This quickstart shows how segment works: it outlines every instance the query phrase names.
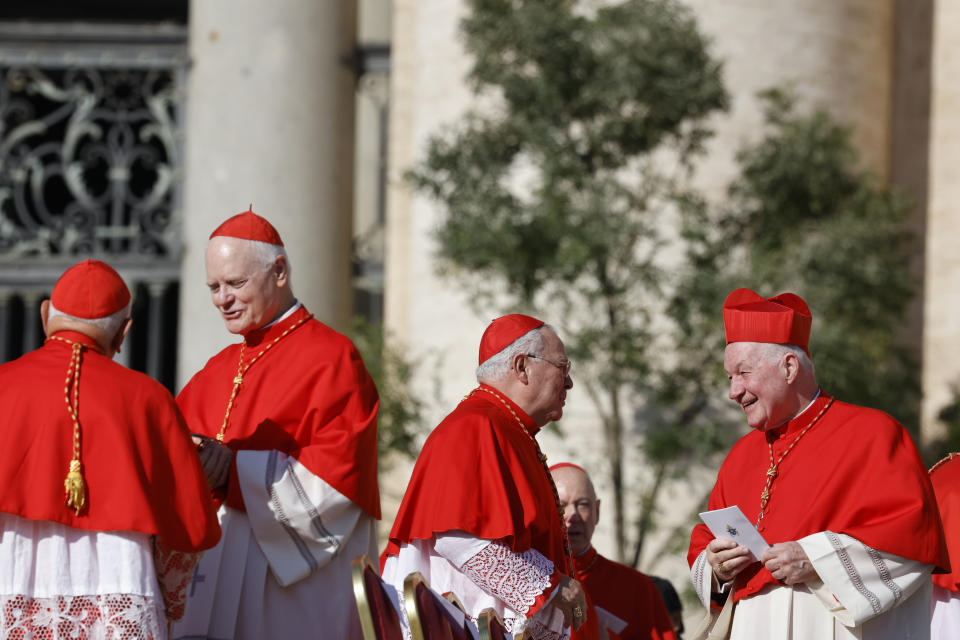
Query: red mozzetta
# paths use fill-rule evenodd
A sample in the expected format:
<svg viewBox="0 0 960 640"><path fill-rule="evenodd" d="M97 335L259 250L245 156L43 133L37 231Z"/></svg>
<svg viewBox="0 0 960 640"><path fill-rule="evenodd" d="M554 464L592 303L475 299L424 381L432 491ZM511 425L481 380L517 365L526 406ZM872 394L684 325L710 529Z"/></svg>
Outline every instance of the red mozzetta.
<svg viewBox="0 0 960 640"><path fill-rule="evenodd" d="M907 431L884 412L835 401L778 466L761 532L769 544L797 540L811 534L824 531L847 534L872 548L946 569L949 562L930 481ZM770 460L768 441L772 443L776 460L830 400L822 393L805 412L778 428L767 432L751 431L735 444L719 471L717 482L708 502L710 510L738 505L750 521L756 522ZM768 584L778 582L757 562L739 574L735 600L753 595ZM691 565L714 536L702 523L694 529L688 554Z"/></svg>
<svg viewBox="0 0 960 640"><path fill-rule="evenodd" d="M379 490L376 473L377 440L376 417L379 404L377 391L356 350L347 338L314 319L304 320L309 313L302 307L280 322L245 335L244 362L252 361L291 326L301 324L277 342L245 372L231 411L223 442L233 450L278 450L295 458L308 469L375 518L380 518ZM178 396L177 401L193 432L215 438L222 425L238 368L241 347L239 343L226 348L212 358L190 381ZM229 507L244 508L236 473L231 473L226 502Z"/></svg>
<svg viewBox="0 0 960 640"><path fill-rule="evenodd" d="M517 553L535 549L553 562L556 570L567 575L572 574L564 548L563 523L557 511L551 482L539 458L532 438L539 429L525 412L498 391L506 406L493 395L477 389L438 425L427 439L415 465L410 482L392 529L384 556L397 555L401 544L417 540L428 540L438 533L457 530L488 540L503 539ZM507 406L521 419L523 427L510 412Z"/></svg>
<svg viewBox="0 0 960 640"><path fill-rule="evenodd" d="M952 572L932 576L934 584L951 591L960 591L960 454L951 454L951 456L934 467L929 474L935 492L946 537L949 554L952 559Z"/></svg>
<svg viewBox="0 0 960 640"><path fill-rule="evenodd" d="M221 534L189 432L168 391L149 377L121 366L98 352L95 342L83 334L61 330L54 335L72 343L83 344L78 416L82 429L81 449L88 500L79 514L64 504L64 473L73 454L73 424L64 400L64 381L72 353L71 344L50 339L43 347L0 367L0 403L4 408L4 427L0 432L0 511L31 519L57 522L78 529L93 531L135 531L158 536L167 549L191 552L213 547Z"/></svg>
<svg viewBox="0 0 960 640"><path fill-rule="evenodd" d="M595 606L605 609L629 623L619 635L609 632L610 639L635 640L675 640L672 623L659 591L650 577L629 567L612 561L598 554L592 546L585 553L574 557L576 576L592 599Z"/></svg>

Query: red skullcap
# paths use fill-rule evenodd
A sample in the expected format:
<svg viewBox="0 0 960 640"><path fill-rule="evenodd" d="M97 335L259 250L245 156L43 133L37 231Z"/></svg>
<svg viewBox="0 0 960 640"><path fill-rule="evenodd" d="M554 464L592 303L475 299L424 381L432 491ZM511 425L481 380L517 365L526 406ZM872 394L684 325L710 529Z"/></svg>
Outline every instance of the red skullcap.
<svg viewBox="0 0 960 640"><path fill-rule="evenodd" d="M283 243L278 232L266 219L254 213L251 204L250 209L227 219L211 233L210 238L221 236L264 242L269 244L283 246Z"/></svg>
<svg viewBox="0 0 960 640"><path fill-rule="evenodd" d="M544 322L530 316L519 314L510 314L493 320L482 336L479 349L479 364L483 364L487 360L498 353L525 334L544 325Z"/></svg>
<svg viewBox="0 0 960 640"><path fill-rule="evenodd" d="M769 299L765 299L753 291L742 287L729 294L723 305L723 317L727 344L738 342L761 342L783 344L793 344L801 348L809 355L808 345L812 319L809 309L804 301L794 293L783 293Z"/></svg>
<svg viewBox="0 0 960 640"><path fill-rule="evenodd" d="M53 307L65 314L82 319L97 319L107 317L125 308L130 301L131 295L124 281L114 269L106 263L95 260L86 260L67 269L58 280L53 289L50 300Z"/></svg>
<svg viewBox="0 0 960 640"><path fill-rule="evenodd" d="M549 471L553 471L557 469L564 468L572 468L580 471L588 475L585 469L575 464L567 462L561 462L553 465L549 467Z"/></svg>

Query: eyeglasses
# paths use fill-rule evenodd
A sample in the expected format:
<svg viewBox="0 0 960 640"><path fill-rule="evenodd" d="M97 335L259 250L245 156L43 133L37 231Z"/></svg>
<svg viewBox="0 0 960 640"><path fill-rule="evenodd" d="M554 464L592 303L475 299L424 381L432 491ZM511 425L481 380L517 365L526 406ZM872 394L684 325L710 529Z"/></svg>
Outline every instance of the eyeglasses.
<svg viewBox="0 0 960 640"><path fill-rule="evenodd" d="M544 361L560 369L563 376L565 377L569 375L571 370L572 364L570 360L558 361L552 360L544 357L528 353L526 356L527 357Z"/></svg>

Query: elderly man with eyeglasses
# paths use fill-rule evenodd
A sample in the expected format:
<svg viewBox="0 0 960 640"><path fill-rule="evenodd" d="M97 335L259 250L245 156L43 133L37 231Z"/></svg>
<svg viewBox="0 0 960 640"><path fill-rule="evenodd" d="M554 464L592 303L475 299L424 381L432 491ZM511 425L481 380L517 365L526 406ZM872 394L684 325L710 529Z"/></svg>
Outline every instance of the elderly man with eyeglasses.
<svg viewBox="0 0 960 640"><path fill-rule="evenodd" d="M554 483L535 437L540 428L562 416L567 391L573 387L569 363L562 341L551 327L530 316L511 314L492 321L481 338L477 376L479 384L430 434L417 461L382 559L383 578L401 590L405 576L418 570L437 592L455 592L473 619L486 608L495 608L512 634L536 638L558 639L567 637L568 628L593 628L596 637L597 623L580 585L574 579L569 545Z"/></svg>

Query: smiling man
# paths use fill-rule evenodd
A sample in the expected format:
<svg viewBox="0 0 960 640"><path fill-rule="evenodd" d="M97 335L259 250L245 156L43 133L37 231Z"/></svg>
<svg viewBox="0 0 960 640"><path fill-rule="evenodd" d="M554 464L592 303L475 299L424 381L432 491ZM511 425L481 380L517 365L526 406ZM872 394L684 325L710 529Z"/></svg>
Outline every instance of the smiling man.
<svg viewBox="0 0 960 640"><path fill-rule="evenodd" d="M562 342L551 327L530 316L513 314L493 320L484 333L479 348L478 386L431 432L418 458L382 558L383 578L402 593L404 577L418 570L437 592L454 591L474 620L486 607L495 609L513 635L550 640L566 637L568 626L592 625L594 638L598 632L595 617L590 617L584 593L572 576L569 547L556 502L556 490L535 437L541 427L562 416L567 391L573 386L569 362Z"/></svg>
<svg viewBox="0 0 960 640"><path fill-rule="evenodd" d="M204 556L191 584L185 619L173 629L173 638L313 638L347 640L361 637L360 623L353 606L350 567L356 555L376 553L375 520L381 516L377 478L377 391L351 341L318 321L295 299L290 282L290 267L280 236L268 221L248 210L227 220L211 234L206 253L206 280L214 306L221 313L228 331L243 338L214 356L176 398L193 432L209 484L221 503L219 515L224 534L220 544Z"/></svg>
<svg viewBox="0 0 960 640"><path fill-rule="evenodd" d="M747 289L738 289L728 296L722 309L727 344L724 363L729 380L729 396L742 410L752 431L739 440L725 459L708 503L711 510L737 505L771 546L756 560L746 548L727 538L715 538L704 524L694 528L688 555L693 583L701 602L708 608L728 601L733 608L730 639L799 640L929 638L930 571L949 567L939 515L926 472L907 431L886 413L834 400L817 385L808 346L812 317L804 300L790 292L766 299Z"/></svg>

